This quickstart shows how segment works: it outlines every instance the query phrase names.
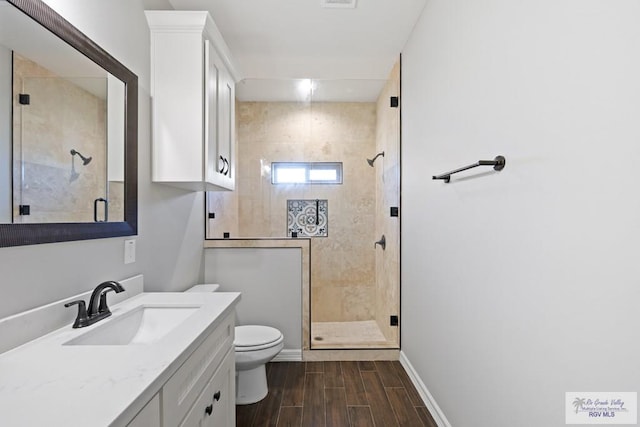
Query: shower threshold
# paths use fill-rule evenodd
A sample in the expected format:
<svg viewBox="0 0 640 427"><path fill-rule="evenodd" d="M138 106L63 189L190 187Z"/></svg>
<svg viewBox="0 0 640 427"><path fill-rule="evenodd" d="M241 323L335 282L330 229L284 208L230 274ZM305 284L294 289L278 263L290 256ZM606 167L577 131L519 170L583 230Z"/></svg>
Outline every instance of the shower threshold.
<svg viewBox="0 0 640 427"><path fill-rule="evenodd" d="M387 340L374 320L366 321L326 322L312 322L311 327L311 349L338 349L397 348L398 344Z"/></svg>

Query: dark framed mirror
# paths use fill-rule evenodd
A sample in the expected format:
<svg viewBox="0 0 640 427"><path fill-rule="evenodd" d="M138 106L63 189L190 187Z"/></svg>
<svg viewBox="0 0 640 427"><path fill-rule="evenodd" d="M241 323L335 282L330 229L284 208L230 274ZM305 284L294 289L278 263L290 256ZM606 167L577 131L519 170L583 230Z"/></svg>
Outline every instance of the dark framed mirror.
<svg viewBox="0 0 640 427"><path fill-rule="evenodd" d="M4 173L0 180L0 247L16 246L137 235L137 164L138 84L136 75L40 0L0 0L0 74L8 84L0 83L0 156ZM67 110L59 104L68 98L76 110ZM32 74L26 78L16 69L28 69ZM40 101L46 94L56 102ZM3 120L2 112L7 110L11 118ZM37 115L35 106L46 113ZM67 205L64 210L60 209L63 200ZM89 140L98 142L90 146ZM33 132L27 126L33 124Z"/></svg>

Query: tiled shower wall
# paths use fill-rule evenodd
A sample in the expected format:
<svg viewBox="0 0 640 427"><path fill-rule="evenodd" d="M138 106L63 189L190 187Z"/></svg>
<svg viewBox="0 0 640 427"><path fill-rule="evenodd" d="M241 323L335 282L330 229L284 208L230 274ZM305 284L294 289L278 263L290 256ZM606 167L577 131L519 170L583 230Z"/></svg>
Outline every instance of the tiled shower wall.
<svg viewBox="0 0 640 427"><path fill-rule="evenodd" d="M285 237L287 230L287 199L328 199L329 236L312 238L311 259L311 314L313 322L367 320L375 319L376 304L375 251L373 243L377 239L375 227L376 170L368 166L366 160L376 153L376 103L241 102L237 103L238 166L237 191L228 193L209 193L209 212L215 212L215 218L209 221L209 238L220 238L228 231L232 237ZM270 177L270 164L275 161L343 162L343 185L272 185Z"/></svg>

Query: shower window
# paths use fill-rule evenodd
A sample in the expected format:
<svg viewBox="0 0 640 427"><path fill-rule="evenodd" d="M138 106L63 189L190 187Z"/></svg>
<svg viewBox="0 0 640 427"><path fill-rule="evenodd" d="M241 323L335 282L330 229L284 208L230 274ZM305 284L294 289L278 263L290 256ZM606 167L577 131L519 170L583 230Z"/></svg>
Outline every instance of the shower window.
<svg viewBox="0 0 640 427"><path fill-rule="evenodd" d="M273 162L271 165L271 179L272 184L342 184L342 162Z"/></svg>

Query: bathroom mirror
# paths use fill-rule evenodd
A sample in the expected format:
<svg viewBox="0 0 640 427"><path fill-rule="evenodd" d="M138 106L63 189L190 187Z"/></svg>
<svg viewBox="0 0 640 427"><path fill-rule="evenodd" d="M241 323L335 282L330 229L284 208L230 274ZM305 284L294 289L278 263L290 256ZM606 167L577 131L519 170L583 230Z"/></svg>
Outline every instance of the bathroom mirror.
<svg viewBox="0 0 640 427"><path fill-rule="evenodd" d="M133 235L137 234L137 76L60 16L40 0L0 0L0 247Z"/></svg>

